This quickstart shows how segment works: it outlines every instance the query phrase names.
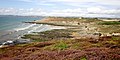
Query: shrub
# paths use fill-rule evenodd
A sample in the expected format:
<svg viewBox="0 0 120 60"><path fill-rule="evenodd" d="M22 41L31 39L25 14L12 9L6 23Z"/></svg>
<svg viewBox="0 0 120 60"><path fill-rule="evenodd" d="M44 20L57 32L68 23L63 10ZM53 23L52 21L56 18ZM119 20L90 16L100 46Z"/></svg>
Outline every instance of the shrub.
<svg viewBox="0 0 120 60"><path fill-rule="evenodd" d="M108 22L104 22L98 23L101 25L119 25L120 23L120 22L115 21L112 21Z"/></svg>
<svg viewBox="0 0 120 60"><path fill-rule="evenodd" d="M65 42L61 41L59 43L55 44L54 48L58 50L63 50L67 48L68 46Z"/></svg>
<svg viewBox="0 0 120 60"><path fill-rule="evenodd" d="M87 60L87 58L85 57L81 57L80 60Z"/></svg>

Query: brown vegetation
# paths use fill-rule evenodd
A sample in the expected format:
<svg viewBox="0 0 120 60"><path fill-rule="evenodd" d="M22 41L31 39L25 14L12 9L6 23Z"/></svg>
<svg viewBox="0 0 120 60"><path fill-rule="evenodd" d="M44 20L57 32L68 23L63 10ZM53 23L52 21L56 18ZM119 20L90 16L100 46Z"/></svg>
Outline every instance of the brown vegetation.
<svg viewBox="0 0 120 60"><path fill-rule="evenodd" d="M89 22L85 17L83 20L76 18L49 18L52 20L46 20L47 22L49 21L56 24L57 22L52 22L54 21L58 21L58 23L57 26L60 22L63 25L69 25L70 28L73 21L74 22L73 25L77 25L73 28L66 29L54 30L42 32L33 32L36 34L30 34L26 35L23 37L22 38L28 39L28 38L32 40L34 42L27 44L21 44L13 46L0 48L0 60L119 60L120 58L120 36L100 36L98 35L98 38L92 38L97 35L97 34L94 34L95 32L93 28L96 27L97 27L99 32L100 30L102 35L103 34L101 26L96 24L102 21L95 21L99 19L96 19L92 20L92 18ZM111 32L106 29L110 29L109 28L105 28L107 32ZM67 22L68 20L68 23L61 22L63 21ZM89 37L92 35L93 37ZM116 31L113 29L112 29L112 30ZM115 28L117 27L112 27ZM79 21L79 25L78 23ZM104 33L106 33L105 31ZM85 34L87 35L84 35Z"/></svg>

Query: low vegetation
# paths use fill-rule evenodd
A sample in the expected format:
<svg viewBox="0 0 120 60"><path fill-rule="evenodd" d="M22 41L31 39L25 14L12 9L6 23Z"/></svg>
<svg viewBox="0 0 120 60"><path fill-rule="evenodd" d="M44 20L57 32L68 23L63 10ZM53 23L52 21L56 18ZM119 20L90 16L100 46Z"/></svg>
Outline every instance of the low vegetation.
<svg viewBox="0 0 120 60"><path fill-rule="evenodd" d="M39 32L33 32L36 34L28 34L23 36L22 38L26 39L30 39L34 41L42 41L55 40L61 40L62 39L63 40L68 39L73 37L69 35L71 35L71 32L75 32L73 30L59 29L55 29L57 30L53 30L42 32L37 33Z"/></svg>
<svg viewBox="0 0 120 60"><path fill-rule="evenodd" d="M105 60L104 59L108 60L109 59L113 59L118 60L120 57L119 58L120 51L119 53L120 49L119 50L120 46L120 40L116 40L116 39L117 38L120 38L118 37L101 37L99 40L95 40L87 38L83 39L79 39L63 40L55 40L43 42L35 42L28 44L22 44L14 46L3 48L0 49L1 52L2 50L2 53L0 53L0 57L4 60L5 58L10 59L15 59L13 60L20 59L30 59L28 60L35 59L35 60L48 59L52 60L54 59L58 60L61 59L65 60L68 59L73 60L77 60L81 59L82 60L97 59L101 59ZM115 38L115 39L114 41L113 39ZM8 54L9 52L9 56Z"/></svg>
<svg viewBox="0 0 120 60"><path fill-rule="evenodd" d="M108 21L106 22L102 22L98 24L105 25L120 25L120 22L118 21Z"/></svg>
<svg viewBox="0 0 120 60"><path fill-rule="evenodd" d="M118 24L117 26L116 24L115 27L107 28L114 25L112 22L113 25L108 25L104 24L96 25L96 22L99 23L101 23L101 21L96 21L97 20L96 18L90 21L88 21L87 22L87 18L83 18L78 20L78 18L61 18L63 17L57 18L58 17L54 18L50 18L53 19L52 21L55 19L69 21L67 20L71 21L74 20L72 21L82 22L79 24L84 24L85 26L81 25L77 25L73 28L65 29L59 29L47 31L41 32L35 32L32 34L28 34L23 36L22 38L27 39L29 39L34 42L27 44L22 44L0 48L0 60L49 60L47 59L52 60L119 60L120 58L120 36L99 36L99 38L94 38L89 36L90 33L89 33L86 35L82 36L80 33L82 32L84 35L86 32L90 32L89 30L91 27L98 27L100 32L104 33L108 32L109 33L115 31L113 32L117 31L114 29L117 28ZM108 29L112 29L113 30L108 30ZM92 23L93 25L89 24ZM85 27L86 25L88 26L86 27ZM91 32L91 33L95 33L93 32ZM70 25L69 27L71 27ZM90 18L88 19L89 20ZM68 23L69 25L69 22ZM103 29L105 30L102 30Z"/></svg>

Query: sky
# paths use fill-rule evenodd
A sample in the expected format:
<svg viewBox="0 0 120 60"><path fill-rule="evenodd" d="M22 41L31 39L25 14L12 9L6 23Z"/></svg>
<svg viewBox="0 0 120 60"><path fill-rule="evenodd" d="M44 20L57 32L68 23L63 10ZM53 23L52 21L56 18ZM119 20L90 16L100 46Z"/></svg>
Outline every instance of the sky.
<svg viewBox="0 0 120 60"><path fill-rule="evenodd" d="M22 16L30 15L45 16L72 16L87 17L109 17L120 18L120 0L0 0L0 15L24 15Z"/></svg>

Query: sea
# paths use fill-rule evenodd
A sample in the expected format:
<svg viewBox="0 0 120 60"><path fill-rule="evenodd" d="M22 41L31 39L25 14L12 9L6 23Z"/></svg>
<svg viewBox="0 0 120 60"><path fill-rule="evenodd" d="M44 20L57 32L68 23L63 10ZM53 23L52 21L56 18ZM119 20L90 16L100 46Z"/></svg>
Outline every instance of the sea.
<svg viewBox="0 0 120 60"><path fill-rule="evenodd" d="M22 41L23 39L23 42L26 42L25 39L20 38L26 34L29 34L33 32L38 32L48 30L50 29L46 29L50 26L49 25L37 24L24 23L24 22L28 22L37 20L41 20L46 17L36 16L19 16L5 15L0 15L0 45L3 45L13 43L13 41Z"/></svg>
<svg viewBox="0 0 120 60"><path fill-rule="evenodd" d="M54 29L65 29L65 27L55 26L44 24L39 24L25 23L23 22L28 22L38 20L42 20L47 17L35 16L20 16L6 15L0 15L0 47L3 47L5 45L9 45L7 46L12 45L18 44L31 42L31 40L29 39L24 39L20 38L22 37L26 34L33 34L33 32L41 32Z"/></svg>

